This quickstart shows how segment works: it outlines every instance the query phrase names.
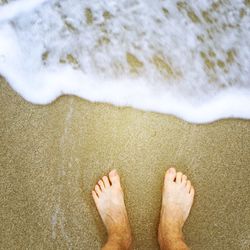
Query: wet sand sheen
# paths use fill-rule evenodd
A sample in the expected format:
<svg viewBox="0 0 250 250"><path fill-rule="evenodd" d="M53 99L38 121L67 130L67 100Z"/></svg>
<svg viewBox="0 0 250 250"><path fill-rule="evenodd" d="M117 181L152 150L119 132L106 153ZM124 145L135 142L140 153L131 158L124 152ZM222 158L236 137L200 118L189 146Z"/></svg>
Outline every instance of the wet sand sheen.
<svg viewBox="0 0 250 250"><path fill-rule="evenodd" d="M187 241L193 249L248 249L250 244L249 233L249 194L250 130L250 121L227 119L207 125L196 125L187 123L174 117L126 108L119 108L106 104L94 104L72 96L61 97L49 106L36 106L25 101L9 88L5 81L0 79L0 101L1 105L0 118L0 157L1 173L0 177L1 189L1 248L6 249L98 249L105 240L105 231L92 201L91 190L100 176L116 166L121 176L128 210L135 238L135 249L158 249L156 234L161 198L160 192L164 174L167 166L172 164L189 176L196 189L196 194L194 206L185 228Z"/></svg>

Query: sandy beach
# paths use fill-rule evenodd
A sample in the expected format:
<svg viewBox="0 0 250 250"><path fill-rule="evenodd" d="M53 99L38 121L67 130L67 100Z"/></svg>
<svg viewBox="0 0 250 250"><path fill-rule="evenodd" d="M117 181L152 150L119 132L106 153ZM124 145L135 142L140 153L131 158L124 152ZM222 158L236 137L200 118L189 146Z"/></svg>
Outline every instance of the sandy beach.
<svg viewBox="0 0 250 250"><path fill-rule="evenodd" d="M120 172L128 212L133 229L135 250L152 250L159 249L157 242L157 230L161 200L161 190L164 174L167 168L172 165L189 176L196 190L195 203L184 229L187 242L193 250L220 250L224 249L237 250L250 249L250 213L249 188L250 138L250 121L237 119L227 119L204 125L191 124L171 116L141 111L130 108L115 107L108 104L92 103L73 96L62 96L50 105L41 106L28 103L10 88L3 78L0 78L0 165L1 169L0 180L0 217L1 223L0 249L79 249L90 250L99 249L105 241L106 233L91 197L91 191L99 177L115 167Z"/></svg>

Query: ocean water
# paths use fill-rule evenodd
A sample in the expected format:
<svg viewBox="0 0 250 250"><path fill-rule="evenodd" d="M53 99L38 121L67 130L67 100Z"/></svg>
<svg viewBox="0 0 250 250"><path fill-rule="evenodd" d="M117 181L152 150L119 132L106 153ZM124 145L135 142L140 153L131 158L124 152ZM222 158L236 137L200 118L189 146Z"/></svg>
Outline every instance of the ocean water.
<svg viewBox="0 0 250 250"><path fill-rule="evenodd" d="M140 109L174 115L190 122L203 123L230 117L250 119L250 0L199 0L195 1L165 0L21 0L0 0L0 73L21 96L32 103L47 104L64 94L72 94L96 102L106 102L121 106L130 106Z"/></svg>

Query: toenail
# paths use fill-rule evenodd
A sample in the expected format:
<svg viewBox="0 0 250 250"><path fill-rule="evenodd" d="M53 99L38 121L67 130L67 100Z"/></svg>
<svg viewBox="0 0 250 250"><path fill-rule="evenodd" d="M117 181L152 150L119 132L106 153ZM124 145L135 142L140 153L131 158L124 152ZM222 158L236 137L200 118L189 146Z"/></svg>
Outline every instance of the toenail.
<svg viewBox="0 0 250 250"><path fill-rule="evenodd" d="M110 172L111 176L115 176L117 173L116 169L115 169Z"/></svg>
<svg viewBox="0 0 250 250"><path fill-rule="evenodd" d="M174 173L174 169L172 168L170 168L169 171L169 173L173 174Z"/></svg>

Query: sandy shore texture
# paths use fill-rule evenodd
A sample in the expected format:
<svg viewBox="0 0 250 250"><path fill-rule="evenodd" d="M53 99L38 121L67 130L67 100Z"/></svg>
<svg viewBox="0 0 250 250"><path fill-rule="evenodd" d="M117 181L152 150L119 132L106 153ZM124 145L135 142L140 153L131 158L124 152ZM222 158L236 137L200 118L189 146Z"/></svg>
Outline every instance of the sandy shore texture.
<svg viewBox="0 0 250 250"><path fill-rule="evenodd" d="M242 250L250 248L250 215L249 188L250 142L250 121L227 119L207 125L198 125L190 124L171 116L135 110L130 108L121 108L106 104L91 103L76 97L65 96L46 106L34 105L25 101L12 90L2 78L0 78L0 143L0 183L1 187L0 202L0 224L1 230L0 249L77 249L92 250L99 249L105 241L106 233L91 197L91 191L99 177L116 167L120 174L124 189L126 202L135 240L133 249L148 250L159 249L157 242L157 235L163 178L165 171L169 166L174 165L189 176L196 189L195 203L184 229L187 243L195 250Z"/></svg>

